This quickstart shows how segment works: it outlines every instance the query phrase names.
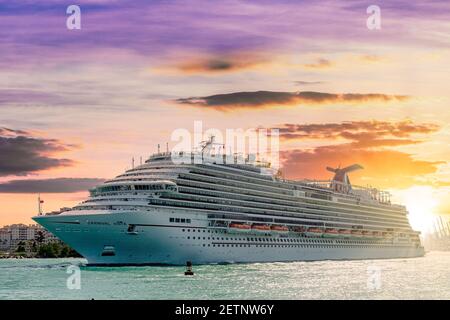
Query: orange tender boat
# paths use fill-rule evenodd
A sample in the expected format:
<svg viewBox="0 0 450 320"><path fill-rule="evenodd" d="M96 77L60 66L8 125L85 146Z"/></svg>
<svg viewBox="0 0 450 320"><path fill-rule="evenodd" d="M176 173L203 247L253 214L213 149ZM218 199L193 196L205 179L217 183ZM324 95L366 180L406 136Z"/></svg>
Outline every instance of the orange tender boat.
<svg viewBox="0 0 450 320"><path fill-rule="evenodd" d="M362 232L362 236L365 238L372 238L373 236L373 232L369 231L365 231L367 230L363 231Z"/></svg>
<svg viewBox="0 0 450 320"><path fill-rule="evenodd" d="M314 237L318 237L322 236L323 232L324 231L320 228L312 227L309 227L305 234L308 236Z"/></svg>
<svg viewBox="0 0 450 320"><path fill-rule="evenodd" d="M352 230L351 232L352 236L357 237L362 237L362 232L359 230Z"/></svg>
<svg viewBox="0 0 450 320"><path fill-rule="evenodd" d="M304 227L294 227L293 230L295 232L302 233L306 231L306 228Z"/></svg>
<svg viewBox="0 0 450 320"><path fill-rule="evenodd" d="M332 228L328 228L325 230L324 237L335 237L339 236L339 233L337 229Z"/></svg>
<svg viewBox="0 0 450 320"><path fill-rule="evenodd" d="M379 238L383 237L382 233L380 232L378 232L374 231L373 234L375 237Z"/></svg>
<svg viewBox="0 0 450 320"><path fill-rule="evenodd" d="M254 231L262 233L266 233L271 231L271 229L269 225L254 225L250 228Z"/></svg>
<svg viewBox="0 0 450 320"><path fill-rule="evenodd" d="M228 227L230 232L248 232L251 230L251 226L247 224L237 223L230 223Z"/></svg>
<svg viewBox="0 0 450 320"><path fill-rule="evenodd" d="M277 225L273 225L272 227L271 225L271 230L278 233L285 233L289 232L289 231L288 227L284 226Z"/></svg>

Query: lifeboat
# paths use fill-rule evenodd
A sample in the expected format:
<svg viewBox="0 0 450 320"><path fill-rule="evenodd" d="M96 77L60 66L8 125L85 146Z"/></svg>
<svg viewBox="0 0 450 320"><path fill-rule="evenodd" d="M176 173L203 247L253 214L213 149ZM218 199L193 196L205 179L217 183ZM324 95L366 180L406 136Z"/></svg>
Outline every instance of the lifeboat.
<svg viewBox="0 0 450 320"><path fill-rule="evenodd" d="M309 227L305 233L307 236L314 237L321 237L323 234L323 230L320 228L314 227Z"/></svg>
<svg viewBox="0 0 450 320"><path fill-rule="evenodd" d="M339 235L339 231L337 229L331 228L327 228L324 233L323 236L326 237L338 237Z"/></svg>
<svg viewBox="0 0 450 320"><path fill-rule="evenodd" d="M382 232L382 237L389 239L392 239L393 238L393 234L390 232Z"/></svg>
<svg viewBox="0 0 450 320"><path fill-rule="evenodd" d="M340 229L339 232L340 235L345 237L350 236L351 236L351 230L345 229Z"/></svg>
<svg viewBox="0 0 450 320"><path fill-rule="evenodd" d="M373 234L374 237L378 238L382 238L383 236L384 235L380 232L374 231Z"/></svg>
<svg viewBox="0 0 450 320"><path fill-rule="evenodd" d="M304 233L307 229L304 227L295 227L294 226L293 231L299 233Z"/></svg>
<svg viewBox="0 0 450 320"><path fill-rule="evenodd" d="M271 231L271 229L269 225L252 225L251 230L256 232L259 233L266 233Z"/></svg>
<svg viewBox="0 0 450 320"><path fill-rule="evenodd" d="M363 231L362 232L362 236L365 238L372 238L372 234L373 235L371 231L365 231L367 230Z"/></svg>
<svg viewBox="0 0 450 320"><path fill-rule="evenodd" d="M230 223L228 227L228 231L232 233L246 233L250 231L251 230L251 226L247 224L237 223Z"/></svg>
<svg viewBox="0 0 450 320"><path fill-rule="evenodd" d="M289 231L288 227L284 226L276 225L274 225L270 227L271 231L278 233L288 233Z"/></svg>
<svg viewBox="0 0 450 320"><path fill-rule="evenodd" d="M362 232L359 230L352 230L351 233L352 236L355 237L362 237Z"/></svg>

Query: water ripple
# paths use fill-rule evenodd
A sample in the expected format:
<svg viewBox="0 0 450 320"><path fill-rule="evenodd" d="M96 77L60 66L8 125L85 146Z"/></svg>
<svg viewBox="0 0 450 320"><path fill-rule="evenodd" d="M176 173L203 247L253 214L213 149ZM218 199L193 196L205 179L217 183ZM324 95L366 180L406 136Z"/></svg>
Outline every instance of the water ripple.
<svg viewBox="0 0 450 320"><path fill-rule="evenodd" d="M186 299L450 299L450 252L432 252L421 258L405 259L343 261L329 261L278 263L225 264L194 266L195 275L191 277L184 276L184 267L87 267L85 259L46 259L0 260L0 299ZM81 290L69 290L66 285L68 275L65 271L69 265L78 265L81 269ZM376 288L371 287L369 270L378 270Z"/></svg>

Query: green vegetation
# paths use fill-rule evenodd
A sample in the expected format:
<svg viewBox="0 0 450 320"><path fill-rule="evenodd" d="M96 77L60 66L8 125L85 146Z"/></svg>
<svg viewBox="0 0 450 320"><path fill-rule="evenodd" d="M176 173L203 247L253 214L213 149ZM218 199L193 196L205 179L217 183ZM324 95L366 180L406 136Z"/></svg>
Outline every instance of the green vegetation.
<svg viewBox="0 0 450 320"><path fill-rule="evenodd" d="M16 250L16 253L21 254L19 253L24 253L26 252L25 245L25 244L22 240L21 243L20 241Z"/></svg>
<svg viewBox="0 0 450 320"><path fill-rule="evenodd" d="M36 257L39 258L54 258L77 257L81 257L77 252L65 244L57 242L53 242L51 243L45 244L41 244L38 249L37 252Z"/></svg>

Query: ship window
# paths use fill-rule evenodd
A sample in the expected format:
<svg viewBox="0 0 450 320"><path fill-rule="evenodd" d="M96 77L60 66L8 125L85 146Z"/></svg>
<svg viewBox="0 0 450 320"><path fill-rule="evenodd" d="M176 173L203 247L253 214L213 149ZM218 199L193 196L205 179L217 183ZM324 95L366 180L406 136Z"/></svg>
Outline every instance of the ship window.
<svg viewBox="0 0 450 320"><path fill-rule="evenodd" d="M176 218L175 221L177 223L181 222L180 221L180 218Z"/></svg>
<svg viewBox="0 0 450 320"><path fill-rule="evenodd" d="M170 218L169 220L170 222L174 222L174 218Z"/></svg>

